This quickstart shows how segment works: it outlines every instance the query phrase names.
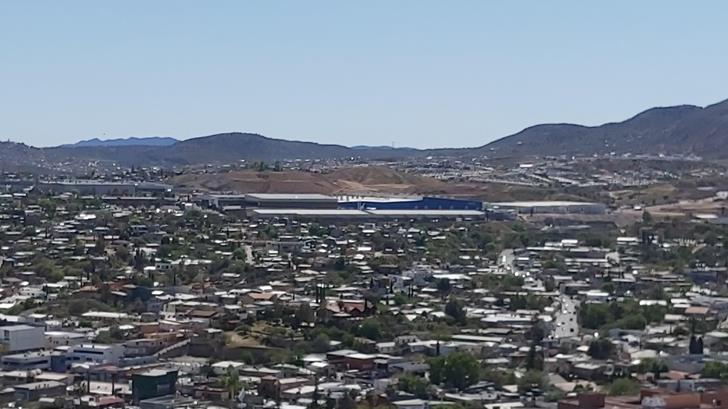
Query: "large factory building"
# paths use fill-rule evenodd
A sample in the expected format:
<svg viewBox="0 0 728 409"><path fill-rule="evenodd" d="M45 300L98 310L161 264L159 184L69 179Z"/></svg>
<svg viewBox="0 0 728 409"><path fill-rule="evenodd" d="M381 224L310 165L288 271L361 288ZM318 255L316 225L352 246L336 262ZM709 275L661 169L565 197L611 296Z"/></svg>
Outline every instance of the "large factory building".
<svg viewBox="0 0 728 409"><path fill-rule="evenodd" d="M378 197L356 196L339 196L339 208L349 209L374 210L474 210L479 211L483 209L483 203L477 200L424 196L402 196Z"/></svg>
<svg viewBox="0 0 728 409"><path fill-rule="evenodd" d="M586 202L564 201L524 201L522 202L511 202L489 203L489 206L494 209L509 210L522 214L605 214L607 210L607 206L602 203Z"/></svg>

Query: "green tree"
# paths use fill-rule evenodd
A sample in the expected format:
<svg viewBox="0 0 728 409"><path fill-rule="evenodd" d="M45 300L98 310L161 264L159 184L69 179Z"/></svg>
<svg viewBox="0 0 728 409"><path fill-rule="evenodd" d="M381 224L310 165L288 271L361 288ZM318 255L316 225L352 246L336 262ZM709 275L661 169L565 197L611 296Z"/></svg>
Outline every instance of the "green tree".
<svg viewBox="0 0 728 409"><path fill-rule="evenodd" d="M428 398L427 387L428 389L429 384L424 378L416 376L410 374L406 374L399 378L398 383L398 389L403 391L414 395L419 398L424 399Z"/></svg>
<svg viewBox="0 0 728 409"><path fill-rule="evenodd" d="M502 370L499 368L490 367L486 367L481 371L480 375L480 379L492 382L500 386L507 385L512 385L518 383L514 373L511 371L506 370Z"/></svg>
<svg viewBox="0 0 728 409"><path fill-rule="evenodd" d="M233 251L233 258L236 260L240 261L245 262L246 260L247 255L245 250L241 248L238 248Z"/></svg>
<svg viewBox="0 0 728 409"><path fill-rule="evenodd" d="M610 294L612 294L615 292L616 288L615 284L611 282L607 282L602 285L602 290Z"/></svg>
<svg viewBox="0 0 728 409"><path fill-rule="evenodd" d="M433 358L429 361L430 367L430 379L435 384L441 384L459 389L463 389L475 383L479 380L479 374L480 370L478 360L471 354L464 352L455 352L446 356Z"/></svg>
<svg viewBox="0 0 728 409"><path fill-rule="evenodd" d="M457 323L462 324L466 324L466 313L462 305L458 301L454 299L450 299L445 306L445 314L453 318Z"/></svg>
<svg viewBox="0 0 728 409"><path fill-rule="evenodd" d="M640 309L641 313L644 317L648 323L662 322L667 311L667 309L665 306L655 305L650 305L648 306L642 306ZM657 297L650 297L653 298L659 298ZM659 290L662 291L662 289Z"/></svg>
<svg viewBox="0 0 728 409"><path fill-rule="evenodd" d="M703 344L702 337L696 337L695 335L691 335L689 343L689 346L688 350L689 354L698 354L702 355L703 353L703 348L704 350Z"/></svg>
<svg viewBox="0 0 728 409"><path fill-rule="evenodd" d="M295 313L295 320L299 325L303 323L309 323L314 322L315 318L315 314L313 308L311 308L310 304L306 302L301 304L298 308Z"/></svg>
<svg viewBox="0 0 728 409"><path fill-rule="evenodd" d="M139 249L138 248L135 252L132 263L135 270L139 272L143 272L146 261L146 258L143 252Z"/></svg>
<svg viewBox="0 0 728 409"><path fill-rule="evenodd" d="M582 326L589 329L597 329L606 324L610 321L610 314L608 305L604 304L583 304L579 311L579 318Z"/></svg>
<svg viewBox="0 0 728 409"><path fill-rule="evenodd" d="M541 354L538 353L536 349L535 342L529 349L526 359L525 365L528 370L543 370L543 360Z"/></svg>
<svg viewBox="0 0 728 409"><path fill-rule="evenodd" d="M369 318L362 322L358 329L358 334L366 338L377 341L382 338L382 333L381 326L379 322L376 318Z"/></svg>
<svg viewBox="0 0 728 409"><path fill-rule="evenodd" d="M592 358L601 360L605 360L611 357L614 351L614 346L610 340L602 338L592 341L589 346L588 353Z"/></svg>
<svg viewBox="0 0 728 409"><path fill-rule="evenodd" d="M336 409L356 409L356 402L349 393L343 395L343 397L338 400L336 407Z"/></svg>
<svg viewBox="0 0 728 409"><path fill-rule="evenodd" d="M55 203L52 199L44 198L39 201L38 204L45 212L49 219L54 219L56 214L56 207Z"/></svg>
<svg viewBox="0 0 728 409"><path fill-rule="evenodd" d="M627 396L636 395L640 392L641 386L638 382L629 378L618 378L611 383L608 390L610 395L615 396Z"/></svg>
<svg viewBox="0 0 728 409"><path fill-rule="evenodd" d="M437 283L437 288L440 293L443 297L451 292L451 284L449 280L445 278L441 278Z"/></svg>
<svg viewBox="0 0 728 409"><path fill-rule="evenodd" d="M641 313L636 313L627 315L615 323L619 328L637 330L641 330L645 328L647 324L647 320Z"/></svg>
<svg viewBox="0 0 728 409"><path fill-rule="evenodd" d="M523 374L523 375L518 381L517 385L520 392L526 392L534 388L542 388L544 384L544 376L542 372L534 370L529 370Z"/></svg>
<svg viewBox="0 0 728 409"><path fill-rule="evenodd" d="M652 224L653 220L653 218L650 212L646 210L644 210L642 216L642 220L645 225L649 225Z"/></svg>
<svg viewBox="0 0 728 409"><path fill-rule="evenodd" d="M401 293L398 293L394 295L393 300L395 305L399 306L407 304L409 302L409 298L405 295Z"/></svg>
<svg viewBox="0 0 728 409"><path fill-rule="evenodd" d="M240 381L238 372L232 366L227 369L226 374L222 377L222 382L224 386L227 390L229 394L229 399L231 400L235 399L235 396L242 386Z"/></svg>
<svg viewBox="0 0 728 409"><path fill-rule="evenodd" d="M314 352L321 353L329 351L331 343L329 338L325 333L320 333L311 343L311 347Z"/></svg>
<svg viewBox="0 0 728 409"><path fill-rule="evenodd" d="M655 379L659 379L661 374L668 371L667 364L662 360L658 358L647 358L642 361L638 367L638 372L643 373L652 373Z"/></svg>
<svg viewBox="0 0 728 409"><path fill-rule="evenodd" d="M705 363L700 375L705 378L721 379L725 381L728 380L728 365L718 361L709 361Z"/></svg>
<svg viewBox="0 0 728 409"><path fill-rule="evenodd" d="M57 278L59 271L55 263L51 260L43 256L39 256L33 260L33 268L38 275L47 278Z"/></svg>

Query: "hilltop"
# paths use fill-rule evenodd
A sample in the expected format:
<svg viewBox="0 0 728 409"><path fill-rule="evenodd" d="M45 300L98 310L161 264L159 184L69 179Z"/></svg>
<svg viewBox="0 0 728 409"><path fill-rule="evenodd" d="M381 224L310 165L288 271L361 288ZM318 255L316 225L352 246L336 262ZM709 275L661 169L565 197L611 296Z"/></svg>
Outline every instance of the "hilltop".
<svg viewBox="0 0 728 409"><path fill-rule="evenodd" d="M134 137L110 139L103 139L95 138L84 140L71 144L61 145L61 147L108 147L131 146L169 146L179 142L177 139L169 137Z"/></svg>
<svg viewBox="0 0 728 409"><path fill-rule="evenodd" d="M234 132L210 135L179 141L172 138L129 138L104 141L93 139L74 144L48 148L35 148L20 143L0 143L0 155L6 167L89 161L98 161L126 165L147 166L193 165L209 163L232 163L242 160L325 159L396 159L431 156L510 158L565 155L584 156L599 154L665 154L694 155L709 159L728 159L728 100L706 107L687 105L652 108L626 120L592 127L574 124L544 124L532 126L517 133L474 148L423 149L362 146L349 146L270 138L259 134Z"/></svg>
<svg viewBox="0 0 728 409"><path fill-rule="evenodd" d="M509 156L515 157L533 155L583 155L616 153L649 154L691 154L708 158L728 158L728 100L705 108L689 105L653 108L622 122L610 123L594 127L571 124L546 124L530 127L516 134L497 140L478 149L482 153L500 157Z"/></svg>

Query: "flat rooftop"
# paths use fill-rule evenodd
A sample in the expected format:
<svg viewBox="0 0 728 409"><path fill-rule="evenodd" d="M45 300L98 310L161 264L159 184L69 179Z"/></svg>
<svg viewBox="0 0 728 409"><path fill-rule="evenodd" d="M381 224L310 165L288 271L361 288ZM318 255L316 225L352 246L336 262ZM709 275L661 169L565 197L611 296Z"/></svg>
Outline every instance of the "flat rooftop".
<svg viewBox="0 0 728 409"><path fill-rule="evenodd" d="M138 375L145 376L156 377L165 376L170 373L175 371L171 370L161 369L151 369L149 370L144 372L138 373Z"/></svg>
<svg viewBox="0 0 728 409"><path fill-rule="evenodd" d="M352 203L360 202L383 203L392 203L407 202L423 200L425 198L422 196L390 196L386 197L370 196L339 196L338 199L339 203Z"/></svg>
<svg viewBox="0 0 728 409"><path fill-rule="evenodd" d="M420 216L437 217L477 217L484 216L485 212L474 210L470 210L426 209L404 210L382 209L376 210L367 210L367 212L373 215L386 216L409 216L416 217Z"/></svg>
<svg viewBox="0 0 728 409"><path fill-rule="evenodd" d="M116 319L121 319L130 317L125 313L120 313L100 311L88 311L90 312L83 313L82 316L88 318L99 318Z"/></svg>
<svg viewBox="0 0 728 409"><path fill-rule="evenodd" d="M369 214L365 211L350 209L255 209L252 213L260 215L268 215L275 216L279 215L284 216L366 216Z"/></svg>
<svg viewBox="0 0 728 409"><path fill-rule="evenodd" d="M24 324L19 324L15 325L11 325L5 326L0 327L0 330L12 331L16 331L31 330L37 328L37 327L32 326Z"/></svg>
<svg viewBox="0 0 728 409"><path fill-rule="evenodd" d="M519 201L515 202L504 202L488 203L493 206L516 207L539 207L562 206L562 207L569 206L599 205L603 205L605 204L594 202L588 202L566 201Z"/></svg>
<svg viewBox="0 0 728 409"><path fill-rule="evenodd" d="M4 360L15 360L32 358L36 358L47 357L52 355L52 351L46 350L40 350L36 351L33 351L6 355L1 358Z"/></svg>
<svg viewBox="0 0 728 409"><path fill-rule="evenodd" d="M264 217L283 217L287 216L314 217L328 217L377 218L400 217L410 217L414 218L423 217L429 218L450 217L484 217L485 213L481 211L471 210L366 210L344 209L254 209L251 214Z"/></svg>
<svg viewBox="0 0 728 409"><path fill-rule="evenodd" d="M243 199L247 196L244 194L211 194L207 195L203 195L200 197L205 197L221 199Z"/></svg>
<svg viewBox="0 0 728 409"><path fill-rule="evenodd" d="M253 193L245 195L247 199L260 200L303 200L326 201L337 201L336 197L320 194L311 193L305 194L294 194L262 193Z"/></svg>

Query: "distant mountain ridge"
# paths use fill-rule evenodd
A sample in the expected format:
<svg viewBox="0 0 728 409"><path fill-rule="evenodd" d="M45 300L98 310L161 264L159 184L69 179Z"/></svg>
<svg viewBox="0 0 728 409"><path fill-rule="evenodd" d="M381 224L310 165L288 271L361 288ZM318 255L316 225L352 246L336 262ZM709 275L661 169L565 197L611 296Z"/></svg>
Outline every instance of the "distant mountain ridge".
<svg viewBox="0 0 728 409"><path fill-rule="evenodd" d="M59 147L107 147L130 146L170 146L180 141L170 137L164 137L154 136L152 137L130 137L126 138L104 139L95 138L84 140L71 144L62 145Z"/></svg>
<svg viewBox="0 0 728 409"><path fill-rule="evenodd" d="M728 100L705 107L686 105L651 108L624 121L591 126L562 123L534 125L517 133L474 148L417 149L380 146L348 146L269 138L259 134L234 132L217 134L178 141L173 138L130 138L108 141L90 140L71 145L48 148L38 148L11 142L0 142L0 159L5 168L11 168L15 165L48 167L57 164L81 163L85 161L109 162L122 165L161 166L195 165L210 163L234 163L244 160L272 161L286 159L300 159L305 160L359 158L366 160L432 156L510 158L520 158L538 156L572 156L602 154L671 154L694 155L709 159L728 159Z"/></svg>
<svg viewBox="0 0 728 409"><path fill-rule="evenodd" d="M495 141L476 149L479 153L499 157L509 157L559 155L626 154L672 154L695 155L712 159L728 158L728 100L703 108L691 105L651 108L624 121L591 127L572 124L546 124L533 126L515 134Z"/></svg>

